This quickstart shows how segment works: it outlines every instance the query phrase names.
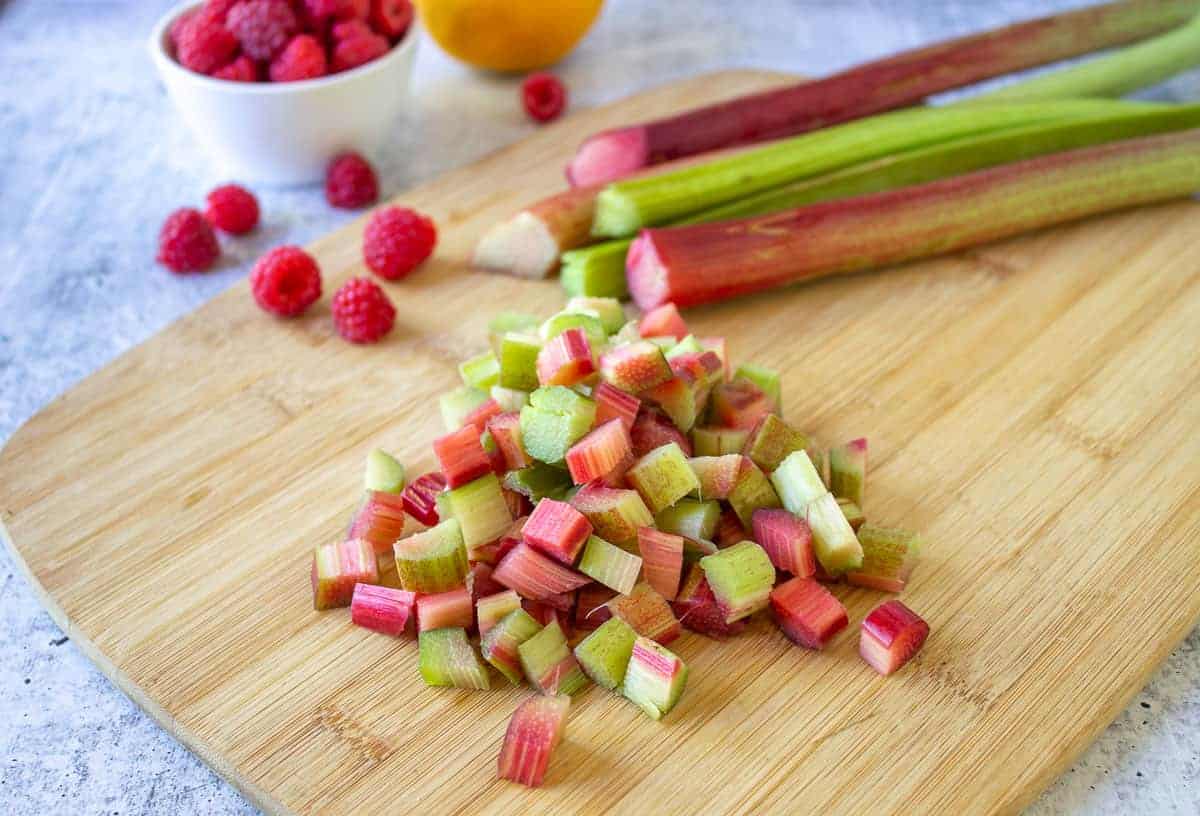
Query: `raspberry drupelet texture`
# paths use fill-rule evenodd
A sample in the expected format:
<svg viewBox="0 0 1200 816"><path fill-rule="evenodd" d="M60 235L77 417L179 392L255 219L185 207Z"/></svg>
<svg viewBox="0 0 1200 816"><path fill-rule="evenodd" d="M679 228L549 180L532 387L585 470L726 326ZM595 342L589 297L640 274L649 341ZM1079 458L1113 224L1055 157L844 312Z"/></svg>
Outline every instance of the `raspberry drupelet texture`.
<svg viewBox="0 0 1200 816"><path fill-rule="evenodd" d="M257 261L250 275L250 283L255 301L265 310L281 317L292 317L301 314L321 296L321 280L319 267L314 259L299 247L286 245L272 249Z"/></svg>
<svg viewBox="0 0 1200 816"><path fill-rule="evenodd" d="M247 233L254 229L259 219L259 208L257 200L253 194L239 185L231 184L217 187L206 196L206 217L214 227L232 235L239 235Z"/></svg>
<svg viewBox="0 0 1200 816"><path fill-rule="evenodd" d="M240 55L230 63L212 73L214 78L240 82L256 82L258 78L257 64L246 55Z"/></svg>
<svg viewBox="0 0 1200 816"><path fill-rule="evenodd" d="M348 152L336 156L330 163L326 171L325 193L328 203L336 208L355 209L375 203L378 198L378 181L374 169L359 153Z"/></svg>
<svg viewBox="0 0 1200 816"><path fill-rule="evenodd" d="M226 19L226 25L236 38L245 54L256 60L271 60L280 52L299 29L298 19L287 0L242 0L229 9Z"/></svg>
<svg viewBox="0 0 1200 816"><path fill-rule="evenodd" d="M269 72L270 79L275 82L295 81L318 78L327 74L327 63L324 48L315 36L308 34L301 34L292 38L284 48L270 63Z"/></svg>
<svg viewBox="0 0 1200 816"><path fill-rule="evenodd" d="M366 265L374 272L385 279L396 280L408 275L432 253L436 243L436 228L431 220L411 209L399 207L388 207L377 212L372 216L365 229L363 252Z"/></svg>
<svg viewBox="0 0 1200 816"><path fill-rule="evenodd" d="M389 48L387 39L372 32L364 34L358 34L339 41L335 44L332 55L332 68L335 73L352 69L376 59L386 53Z"/></svg>
<svg viewBox="0 0 1200 816"><path fill-rule="evenodd" d="M160 230L157 260L175 273L187 273L204 271L211 267L219 255L220 249L212 226L202 213L193 208L181 208L170 214Z"/></svg>
<svg viewBox="0 0 1200 816"><path fill-rule="evenodd" d="M558 78L549 73L535 73L528 76L522 84L522 101L527 114L533 119L540 122L547 122L557 118L565 109L567 102L566 88Z"/></svg>
<svg viewBox="0 0 1200 816"><path fill-rule="evenodd" d="M393 40L398 39L406 32L412 21L414 13L410 0L371 0L370 7L370 21L375 30L381 34Z"/></svg>
<svg viewBox="0 0 1200 816"><path fill-rule="evenodd" d="M377 342L391 331L395 320L395 310L384 291L374 282L363 277L349 279L335 294L332 303L332 311L335 328L343 338L353 343L364 344Z"/></svg>
<svg viewBox="0 0 1200 816"><path fill-rule="evenodd" d="M179 25L176 34L176 56L183 66L193 71L204 74L210 74L233 60L238 48L238 42L233 33L219 21L210 17L202 10L191 15Z"/></svg>

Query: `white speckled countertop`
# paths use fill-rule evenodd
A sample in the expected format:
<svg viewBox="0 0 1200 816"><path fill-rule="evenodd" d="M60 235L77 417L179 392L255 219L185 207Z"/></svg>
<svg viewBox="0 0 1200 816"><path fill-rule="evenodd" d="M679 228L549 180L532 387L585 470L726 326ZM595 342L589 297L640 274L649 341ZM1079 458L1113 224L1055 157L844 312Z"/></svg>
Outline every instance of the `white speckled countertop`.
<svg viewBox="0 0 1200 816"><path fill-rule="evenodd" d="M162 217L176 206L198 203L217 179L174 117L146 59L143 40L170 0L0 0L0 441L67 387L236 281L259 252L280 242L306 243L354 217L328 209L318 190L259 191L265 221L254 236L227 247L220 269L209 275L175 279L153 263L155 235ZM58 630L0 548L0 812L16 816L48 814L253 814L255 809L116 690ZM688 0L686 14L665 0L611 0L594 31L559 69L577 106L597 104L653 84L716 68L748 66L822 74L888 51L1081 3L1056 0L761 0L733 5L723 0ZM1092 747L1028 811L1035 815L1093 813L1200 814L1200 629L1188 638ZM516 104L516 80L478 75L448 60L426 39L418 56L413 109L380 167L388 195L514 140L531 130ZM1200 99L1200 82L1193 75L1175 80L1162 94Z"/></svg>

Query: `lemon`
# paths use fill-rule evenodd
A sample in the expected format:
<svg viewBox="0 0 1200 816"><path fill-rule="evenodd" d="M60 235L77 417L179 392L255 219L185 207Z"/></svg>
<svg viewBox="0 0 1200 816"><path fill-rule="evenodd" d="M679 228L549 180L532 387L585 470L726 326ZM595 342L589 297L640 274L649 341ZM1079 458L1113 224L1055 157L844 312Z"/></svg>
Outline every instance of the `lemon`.
<svg viewBox="0 0 1200 816"><path fill-rule="evenodd" d="M431 36L447 53L474 67L503 72L524 72L546 67L560 60L577 44L593 23L602 5L602 0L415 0L422 23Z"/></svg>

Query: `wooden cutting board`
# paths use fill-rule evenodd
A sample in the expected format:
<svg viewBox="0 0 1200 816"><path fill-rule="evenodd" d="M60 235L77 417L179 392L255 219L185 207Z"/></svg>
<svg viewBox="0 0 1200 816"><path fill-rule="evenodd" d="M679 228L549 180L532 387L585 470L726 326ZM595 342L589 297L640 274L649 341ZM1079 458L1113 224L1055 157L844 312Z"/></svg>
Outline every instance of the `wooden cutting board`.
<svg viewBox="0 0 1200 816"><path fill-rule="evenodd" d="M128 695L264 810L272 814L430 813L1012 813L1031 800L1119 711L1200 615L1200 266L1200 207L1190 201L1107 217L939 260L814 284L687 313L698 334L729 336L733 355L785 371L785 414L829 443L865 433L871 441L868 517L923 530L929 546L903 599L927 618L934 632L921 656L895 677L879 678L856 657L858 622L884 595L839 587L853 623L822 655L792 647L764 620L726 645L688 634L675 643L692 676L682 703L660 724L598 687L578 697L544 789L533 792L495 779L495 762L508 717L528 690L463 691L425 688L416 671L416 646L352 627L345 611L313 613L307 577L312 547L340 535L358 498L363 458L376 445L396 451L416 474L431 467L428 441L441 431L435 396L456 384L455 362L482 348L487 318L500 307L550 314L563 302L557 283L520 281L471 272L465 260L484 227L561 185L560 167L586 132L782 81L780 75L735 72L695 78L571 118L399 198L436 218L441 240L436 259L412 279L388 287L400 311L396 330L383 345L360 349L333 336L326 299L302 319L283 323L262 315L241 283L56 399L13 436L0 456L0 511L11 545L56 621ZM330 293L346 276L362 273L359 223L314 244Z"/></svg>

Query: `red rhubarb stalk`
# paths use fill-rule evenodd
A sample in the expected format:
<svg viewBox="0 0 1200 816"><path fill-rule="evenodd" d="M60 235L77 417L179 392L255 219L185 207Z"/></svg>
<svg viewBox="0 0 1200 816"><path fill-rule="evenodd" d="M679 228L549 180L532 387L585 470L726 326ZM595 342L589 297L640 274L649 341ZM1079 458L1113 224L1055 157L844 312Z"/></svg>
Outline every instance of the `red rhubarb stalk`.
<svg viewBox="0 0 1200 816"><path fill-rule="evenodd" d="M808 206L768 216L720 223L644 230L631 247L627 265L628 289L644 311L670 301L679 306L692 306L816 278L936 255L1096 214L1185 196L1200 188L1200 128L1062 152L898 190Z"/></svg>
<svg viewBox="0 0 1200 816"><path fill-rule="evenodd" d="M627 176L643 168L711 150L794 135L917 103L928 96L1001 75L1140 40L1183 24L1196 12L1197 4L1186 0L1124 0L1019 23L909 51L864 64L820 80L793 84L690 110L668 117L602 132L587 138L567 167L567 177L573 186L597 185Z"/></svg>

